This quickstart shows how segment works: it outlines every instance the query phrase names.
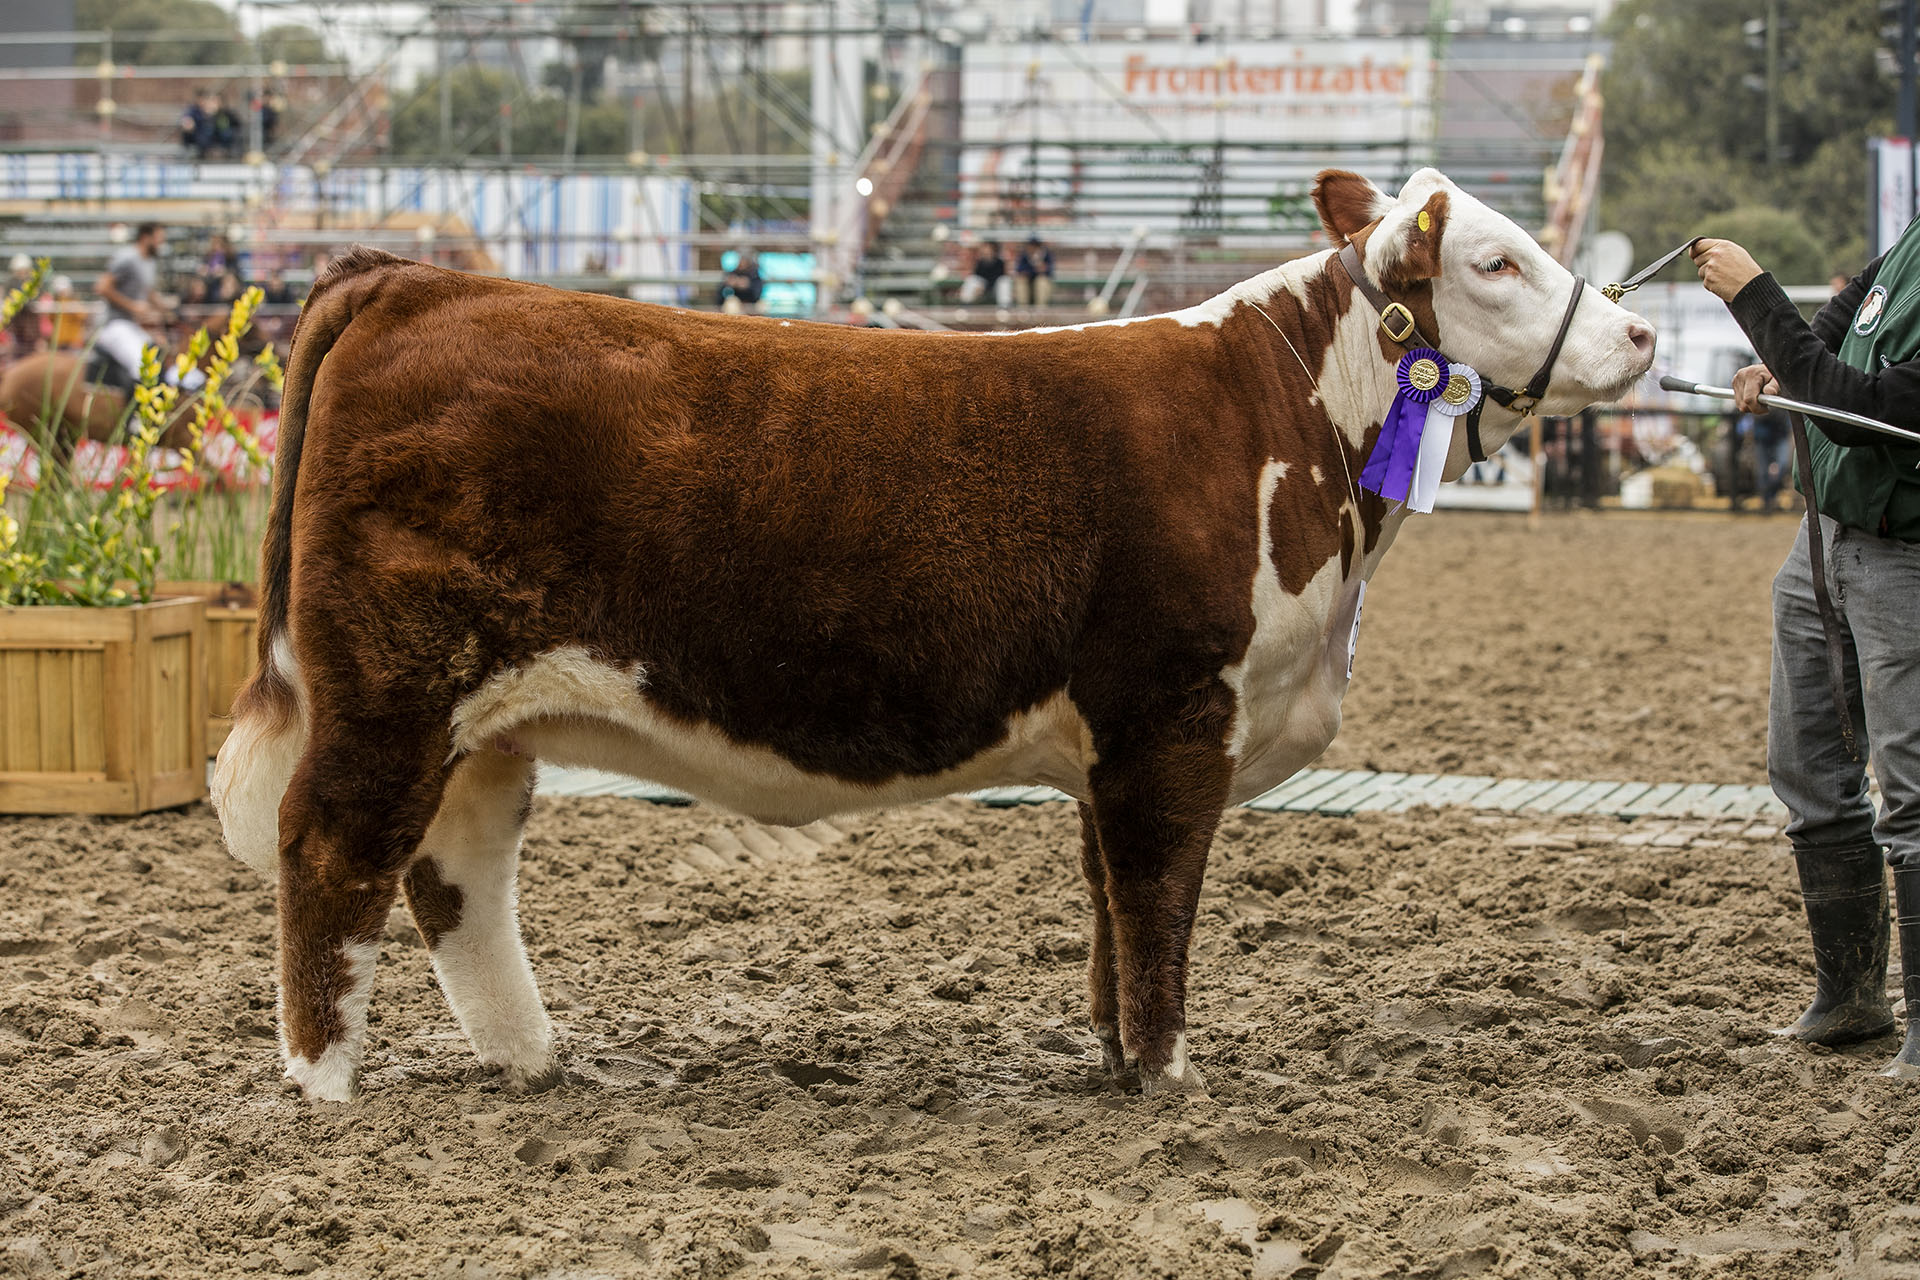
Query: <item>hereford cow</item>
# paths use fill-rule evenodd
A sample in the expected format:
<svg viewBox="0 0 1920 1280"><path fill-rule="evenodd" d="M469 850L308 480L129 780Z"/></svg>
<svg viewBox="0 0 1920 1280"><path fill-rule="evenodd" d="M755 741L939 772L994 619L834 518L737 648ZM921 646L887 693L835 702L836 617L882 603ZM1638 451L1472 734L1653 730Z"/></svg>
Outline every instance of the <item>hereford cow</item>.
<svg viewBox="0 0 1920 1280"><path fill-rule="evenodd" d="M361 249L334 262L314 287L293 344L263 577L261 663L218 760L214 797L232 852L279 885L281 1026L286 1069L310 1099L345 1100L354 1092L378 945L394 896L403 889L446 995L480 1059L521 1084L553 1077L555 1046L516 925L516 862L536 760L610 769L667 784L766 822L789 824L1001 784L1050 784L1078 798L1093 911L1091 1022L1113 1066L1134 1058L1146 1090L1196 1087L1183 1033L1188 944L1208 849L1222 808L1273 788L1324 750L1339 725L1357 599L1406 514L1356 485L1392 399L1399 348L1331 251L1292 261L1196 307L1162 316L1005 335L902 332L705 315L455 273ZM1423 335L1497 384L1519 387L1546 356L1575 282L1520 229L1429 170L1392 199L1354 173L1322 173L1314 197L1330 237L1359 249L1372 284L1410 309ZM1560 414L1624 393L1651 365L1654 333L1643 321L1587 289L1542 405ZM1479 429L1497 449L1519 417L1491 407ZM1455 428L1445 474L1469 466L1465 428Z"/></svg>

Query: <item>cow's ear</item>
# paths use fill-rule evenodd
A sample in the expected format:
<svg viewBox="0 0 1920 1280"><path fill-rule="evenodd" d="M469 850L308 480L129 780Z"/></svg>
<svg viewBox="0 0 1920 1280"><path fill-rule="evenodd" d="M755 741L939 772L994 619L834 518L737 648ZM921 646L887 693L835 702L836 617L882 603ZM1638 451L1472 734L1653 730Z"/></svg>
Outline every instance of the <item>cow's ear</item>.
<svg viewBox="0 0 1920 1280"><path fill-rule="evenodd" d="M1370 254L1384 282L1392 286L1409 287L1420 281L1433 279L1441 274L1441 243L1447 221L1449 204L1447 192L1439 191L1430 196L1423 206L1398 217L1383 242L1369 245Z"/></svg>
<svg viewBox="0 0 1920 1280"><path fill-rule="evenodd" d="M1322 224L1331 240L1341 244L1389 211L1393 205L1392 199L1362 175L1348 171L1328 169L1317 174L1312 196Z"/></svg>

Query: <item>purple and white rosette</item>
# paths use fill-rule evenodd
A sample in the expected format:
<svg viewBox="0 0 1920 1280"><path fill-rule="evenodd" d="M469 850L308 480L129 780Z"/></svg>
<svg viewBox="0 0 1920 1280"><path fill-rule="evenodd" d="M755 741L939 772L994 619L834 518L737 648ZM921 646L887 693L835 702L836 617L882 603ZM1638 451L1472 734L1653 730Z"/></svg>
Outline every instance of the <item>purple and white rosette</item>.
<svg viewBox="0 0 1920 1280"><path fill-rule="evenodd" d="M1437 350L1422 347L1409 350L1400 360L1396 369L1398 392L1360 477L1360 488L1394 502L1406 501L1413 477L1428 416L1428 407L1448 385L1449 363Z"/></svg>
<svg viewBox="0 0 1920 1280"><path fill-rule="evenodd" d="M1481 402L1484 392L1481 378L1470 366L1453 362L1438 395L1430 401L1408 498L1408 508L1418 512L1432 512L1447 457L1452 445L1454 420L1471 412Z"/></svg>

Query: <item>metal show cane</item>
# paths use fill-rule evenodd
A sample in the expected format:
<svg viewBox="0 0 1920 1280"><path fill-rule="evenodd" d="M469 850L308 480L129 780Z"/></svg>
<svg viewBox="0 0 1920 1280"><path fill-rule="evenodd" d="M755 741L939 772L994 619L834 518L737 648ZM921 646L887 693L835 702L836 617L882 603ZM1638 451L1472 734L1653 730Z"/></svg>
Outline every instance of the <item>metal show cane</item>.
<svg viewBox="0 0 1920 1280"><path fill-rule="evenodd" d="M1762 406L1843 423L1899 439L1910 444L1920 445L1920 433L1893 426L1879 420L1848 412L1824 407L1784 397L1762 394L1757 399ZM1732 401L1735 397L1731 388L1704 385L1672 376L1663 376L1658 383L1663 390Z"/></svg>

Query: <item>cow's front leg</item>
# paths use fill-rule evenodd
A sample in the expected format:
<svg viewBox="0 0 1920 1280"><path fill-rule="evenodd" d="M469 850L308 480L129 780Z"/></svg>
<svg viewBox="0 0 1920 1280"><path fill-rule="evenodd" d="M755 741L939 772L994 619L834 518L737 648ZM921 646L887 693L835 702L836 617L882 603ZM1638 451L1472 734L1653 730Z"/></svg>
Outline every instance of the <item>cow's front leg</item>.
<svg viewBox="0 0 1920 1280"><path fill-rule="evenodd" d="M1093 936L1090 950L1088 976L1091 1027L1101 1046L1104 1066L1109 1073L1117 1075L1124 1069L1125 1061L1119 1034L1117 976L1113 954L1111 916L1108 902L1106 870L1092 805L1083 802L1079 806L1082 839L1081 860L1093 909Z"/></svg>
<svg viewBox="0 0 1920 1280"><path fill-rule="evenodd" d="M447 1000L482 1064L502 1071L513 1088L540 1089L558 1081L551 1025L537 989L518 925L516 885L518 854L533 782L532 760L488 751L468 758L457 767L405 883L408 902Z"/></svg>
<svg viewBox="0 0 1920 1280"><path fill-rule="evenodd" d="M280 930L280 1022L285 1071L310 1101L348 1102L357 1089L378 948L405 864L411 859L438 801L442 774L409 754L369 746L370 725L350 733L337 736L323 728L312 736L282 802L278 887Z"/></svg>
<svg viewBox="0 0 1920 1280"><path fill-rule="evenodd" d="M1117 984L1120 1040L1126 1054L1138 1060L1143 1089L1148 1095L1167 1089L1199 1091L1203 1084L1187 1057L1185 1003L1189 943L1210 844L1229 790L1232 765L1223 745L1232 696L1223 689L1218 697L1203 696L1201 711L1113 737L1099 747L1099 762L1091 774L1094 814L1105 871Z"/></svg>

